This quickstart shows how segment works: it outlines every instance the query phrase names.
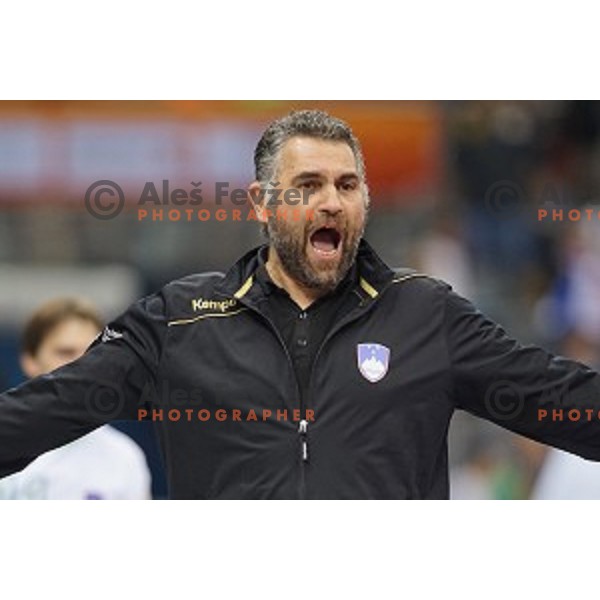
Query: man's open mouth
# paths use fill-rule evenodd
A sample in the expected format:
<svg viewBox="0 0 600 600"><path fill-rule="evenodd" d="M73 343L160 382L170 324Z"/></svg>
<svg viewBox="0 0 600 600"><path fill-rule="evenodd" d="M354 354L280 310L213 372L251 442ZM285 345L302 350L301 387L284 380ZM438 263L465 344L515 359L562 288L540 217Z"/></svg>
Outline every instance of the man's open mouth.
<svg viewBox="0 0 600 600"><path fill-rule="evenodd" d="M327 257L335 255L340 247L342 236L336 228L322 227L312 233L309 239L310 244L317 254Z"/></svg>

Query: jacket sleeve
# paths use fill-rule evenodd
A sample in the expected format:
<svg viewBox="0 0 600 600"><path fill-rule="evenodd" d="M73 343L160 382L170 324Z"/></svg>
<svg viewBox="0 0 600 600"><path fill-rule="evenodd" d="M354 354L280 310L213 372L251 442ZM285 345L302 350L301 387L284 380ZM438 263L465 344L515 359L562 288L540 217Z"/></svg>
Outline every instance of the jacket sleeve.
<svg viewBox="0 0 600 600"><path fill-rule="evenodd" d="M485 316L468 301L456 294L447 285L445 309L445 330L456 406L510 430L546 444L557 447L592 460L600 460L600 374L581 363L551 354L539 347L521 344L507 334L503 328Z"/></svg>
<svg viewBox="0 0 600 600"><path fill-rule="evenodd" d="M124 314L108 325L81 358L49 374L35 378L17 387L0 394L0 478L22 469L40 454L71 441L110 421L136 418L138 405L142 403L147 391L154 388L156 375L167 328L162 294L156 294L134 303Z"/></svg>

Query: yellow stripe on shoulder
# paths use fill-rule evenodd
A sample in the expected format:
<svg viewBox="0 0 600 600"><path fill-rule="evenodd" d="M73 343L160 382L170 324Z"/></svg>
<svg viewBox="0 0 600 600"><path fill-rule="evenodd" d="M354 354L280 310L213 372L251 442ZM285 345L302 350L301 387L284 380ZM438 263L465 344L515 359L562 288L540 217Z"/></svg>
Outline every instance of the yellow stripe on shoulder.
<svg viewBox="0 0 600 600"><path fill-rule="evenodd" d="M227 313L209 313L204 315L200 315L192 318L175 320L167 323L167 326L185 325L192 324L199 321L207 318L220 317L227 317L234 316L250 309L246 308L246 307Z"/></svg>
<svg viewBox="0 0 600 600"><path fill-rule="evenodd" d="M234 293L234 297L237 299L241 299L249 290L252 287L253 283L253 276L251 275L238 290Z"/></svg>
<svg viewBox="0 0 600 600"><path fill-rule="evenodd" d="M362 277L360 277L359 283L363 290L372 298L376 298L379 294L377 290L371 285Z"/></svg>

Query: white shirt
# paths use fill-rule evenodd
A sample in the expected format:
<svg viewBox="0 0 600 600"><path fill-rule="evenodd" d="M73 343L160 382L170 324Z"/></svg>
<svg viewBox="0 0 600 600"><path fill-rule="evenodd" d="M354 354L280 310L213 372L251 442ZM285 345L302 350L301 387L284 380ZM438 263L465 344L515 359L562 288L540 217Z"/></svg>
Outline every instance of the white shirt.
<svg viewBox="0 0 600 600"><path fill-rule="evenodd" d="M563 500L576 499L600 499L600 463L586 460L575 455L556 449L552 449L548 452L531 495L531 499L559 499Z"/></svg>
<svg viewBox="0 0 600 600"><path fill-rule="evenodd" d="M151 478L144 454L137 444L126 435L109 426L104 426L66 445L41 455L22 471L0 480L0 499L151 499Z"/></svg>

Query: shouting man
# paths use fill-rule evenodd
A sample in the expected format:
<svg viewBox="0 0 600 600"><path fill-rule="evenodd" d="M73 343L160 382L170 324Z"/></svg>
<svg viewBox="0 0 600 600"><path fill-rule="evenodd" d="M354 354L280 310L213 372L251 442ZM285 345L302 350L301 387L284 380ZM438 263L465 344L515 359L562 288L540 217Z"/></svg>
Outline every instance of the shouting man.
<svg viewBox="0 0 600 600"><path fill-rule="evenodd" d="M256 180L248 189L250 199L263 198L256 208L269 242L245 255L225 274L196 274L168 284L160 291L132 305L78 361L0 395L0 477L22 468L40 453L74 439L111 420L127 418L152 420L159 429L172 498L448 498L447 431L454 410L464 409L531 438L600 461L600 376L586 366L517 342L443 282L410 270L389 268L363 238L370 200L360 145L347 124L323 112L311 110L291 113L269 125L255 151ZM274 186L303 193L309 200L300 207L306 219L279 219L263 191Z"/></svg>

